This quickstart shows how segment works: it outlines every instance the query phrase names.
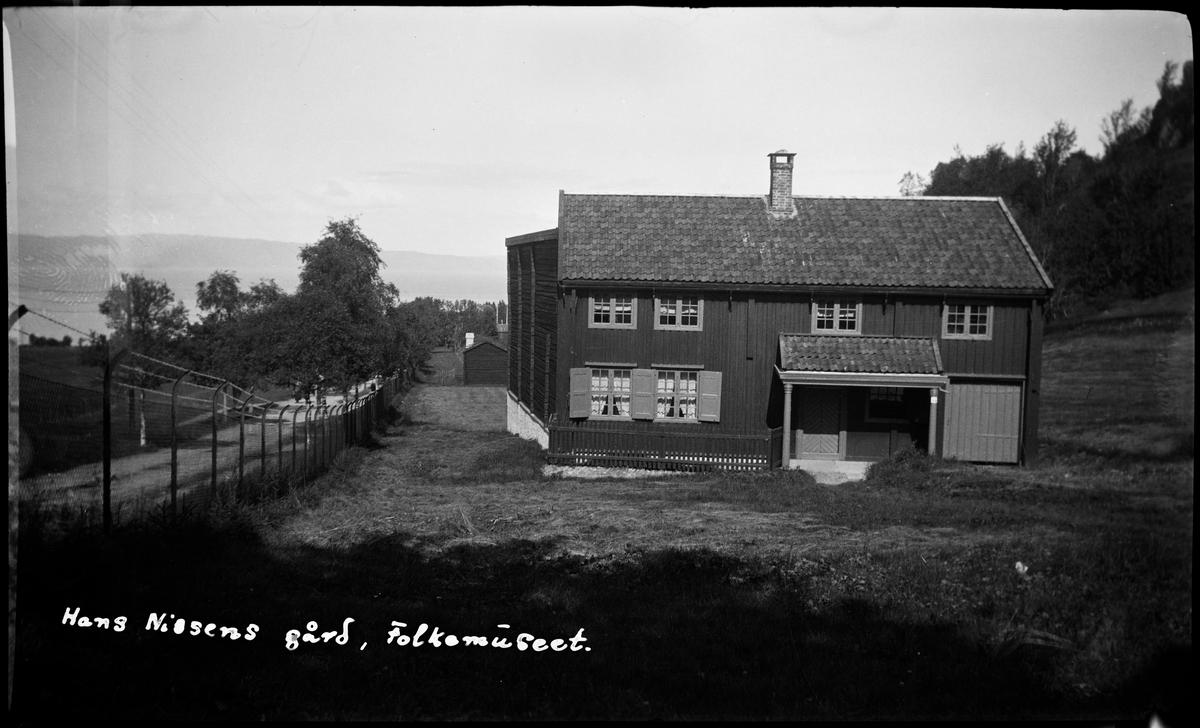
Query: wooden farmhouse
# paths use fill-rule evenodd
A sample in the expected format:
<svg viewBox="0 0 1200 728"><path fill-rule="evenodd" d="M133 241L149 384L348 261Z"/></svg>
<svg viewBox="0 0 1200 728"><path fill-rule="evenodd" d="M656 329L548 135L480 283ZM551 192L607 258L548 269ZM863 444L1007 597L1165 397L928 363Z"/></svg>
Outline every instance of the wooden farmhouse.
<svg viewBox="0 0 1200 728"><path fill-rule="evenodd" d="M1036 459L1043 305L1053 286L1001 198L853 198L793 196L793 154L782 151L769 155L770 187L764 196L660 196L559 193L558 228L507 238L510 339L508 351L508 430L542 442L552 463L665 468L742 468L797 467L807 460L880 460L907 446L966 461L1027 464Z"/></svg>

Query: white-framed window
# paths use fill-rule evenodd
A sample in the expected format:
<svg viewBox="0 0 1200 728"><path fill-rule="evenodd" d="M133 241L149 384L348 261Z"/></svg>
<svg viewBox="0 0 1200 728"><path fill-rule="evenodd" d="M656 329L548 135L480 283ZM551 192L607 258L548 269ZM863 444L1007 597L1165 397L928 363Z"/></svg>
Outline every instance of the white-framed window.
<svg viewBox="0 0 1200 728"><path fill-rule="evenodd" d="M845 334L859 334L861 329L861 303L851 300L823 300L814 302L812 318L812 333Z"/></svg>
<svg viewBox="0 0 1200 728"><path fill-rule="evenodd" d="M703 302L698 296L680 296L678 297L656 297L655 302L655 328L662 330L702 330L703 322Z"/></svg>
<svg viewBox="0 0 1200 728"><path fill-rule="evenodd" d="M600 417L630 418L631 369L592 368L591 373L590 400L590 417Z"/></svg>
<svg viewBox="0 0 1200 728"><path fill-rule="evenodd" d="M636 328L636 317L637 299L631 295L600 294L590 297L589 314L589 328L625 328L632 329Z"/></svg>
<svg viewBox="0 0 1200 728"><path fill-rule="evenodd" d="M943 338L977 339L985 340L991 339L993 307L989 305L948 304L944 307L943 326Z"/></svg>
<svg viewBox="0 0 1200 728"><path fill-rule="evenodd" d="M698 371L655 370L656 378L655 401L655 419L697 420L698 416Z"/></svg>
<svg viewBox="0 0 1200 728"><path fill-rule="evenodd" d="M890 387L869 387L866 402L865 420L869 422L907 422L902 388Z"/></svg>

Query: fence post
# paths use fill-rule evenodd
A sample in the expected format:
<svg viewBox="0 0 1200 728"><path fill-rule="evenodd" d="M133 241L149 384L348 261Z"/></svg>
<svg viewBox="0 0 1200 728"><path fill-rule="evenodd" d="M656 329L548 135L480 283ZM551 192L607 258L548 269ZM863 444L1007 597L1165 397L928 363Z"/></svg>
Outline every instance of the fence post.
<svg viewBox="0 0 1200 728"><path fill-rule="evenodd" d="M336 404L331 409L331 423L330 421L331 432L330 463L332 464L336 457L341 445L341 434L339 431L340 415L340 411L344 409L344 404Z"/></svg>
<svg viewBox="0 0 1200 728"><path fill-rule="evenodd" d="M244 475L244 449L245 439L244 435L245 415L245 409L253 395L253 388L239 408L239 444L238 467L238 483L237 485L239 492L242 486Z"/></svg>
<svg viewBox="0 0 1200 728"><path fill-rule="evenodd" d="M11 712L12 696L12 677L15 668L17 580L19 531L20 469L18 448L13 448L10 441L8 467L9 609L9 624L10 634L8 658L9 691L8 704ZM19 346L8 348L8 392L9 402L8 417L9 437L19 433L20 411L20 383L18 374L19 364ZM14 326L30 309L22 303L8 315L8 329L10 333ZM9 176L10 195L14 194L16 181L13 174ZM16 218L16 206L9 203L9 214ZM8 222L10 231L15 229L15 222Z"/></svg>
<svg viewBox="0 0 1200 728"><path fill-rule="evenodd" d="M313 441L313 473L314 477L319 473L322 463L321 464L322 453L321 446L317 443L323 443L322 422L322 415L325 405L315 405L315 411L316 418L314 422Z"/></svg>
<svg viewBox="0 0 1200 728"><path fill-rule="evenodd" d="M318 461L319 457L323 462L323 454L322 446L318 445L318 441L323 444L322 431L323 428L322 415L325 405L316 405L316 420L314 424L313 445L313 466L313 472L314 476L319 472L323 463Z"/></svg>
<svg viewBox="0 0 1200 728"><path fill-rule="evenodd" d="M336 444L333 439L337 437L336 421L334 423L334 411L338 406L335 404L325 404L325 469L329 470L330 465L334 462L334 448Z"/></svg>
<svg viewBox="0 0 1200 728"><path fill-rule="evenodd" d="M218 441L217 410L216 399L226 385L229 384L229 380L223 380L214 391L212 398L212 418L211 423L212 427L211 432L212 436L211 453L211 495L215 498L217 494L217 471L218 465L217 461Z"/></svg>
<svg viewBox="0 0 1200 728"><path fill-rule="evenodd" d="M337 431L335 442L335 448L343 452L348 449L346 421L346 413L350 405L344 403L338 407L340 408L334 424Z"/></svg>
<svg viewBox="0 0 1200 728"><path fill-rule="evenodd" d="M102 440L103 476L102 492L103 510L103 530L106 535L110 533L112 524L111 505L111 472L112 450L111 399L112 372L119 364L122 359L129 354L128 348L121 348L106 364L103 382Z"/></svg>
<svg viewBox="0 0 1200 728"><path fill-rule="evenodd" d="M292 452L291 475L293 478L296 471L296 427L297 417L300 411L300 405L298 405L297 410L293 413L292 424Z"/></svg>
<svg viewBox="0 0 1200 728"><path fill-rule="evenodd" d="M350 446L350 438L351 434L349 424L348 414L353 407L353 403L344 405L339 417L340 425L342 431L339 440L342 446L343 451L348 450Z"/></svg>
<svg viewBox="0 0 1200 728"><path fill-rule="evenodd" d="M332 412L335 406L327 404L324 408L325 414L323 434L323 470L327 470L332 462L333 430Z"/></svg>
<svg viewBox="0 0 1200 728"><path fill-rule="evenodd" d="M312 409L312 405L306 405L305 408L304 434L305 444L303 476L306 484L308 481L310 452L311 448L309 443L311 430L310 426Z"/></svg>
<svg viewBox="0 0 1200 728"><path fill-rule="evenodd" d="M177 515L177 493L178 459L177 416L177 388L182 379L192 372L188 371L178 377L173 384L171 392L171 478L170 486L172 519Z"/></svg>
<svg viewBox="0 0 1200 728"><path fill-rule="evenodd" d="M290 404L283 407L280 411L277 427L277 455L278 471L281 477L283 473L283 421L286 410L290 408Z"/></svg>
<svg viewBox="0 0 1200 728"><path fill-rule="evenodd" d="M266 442L266 423L267 411L270 405L264 405L261 409L259 420L260 428L260 479L265 479Z"/></svg>
<svg viewBox="0 0 1200 728"><path fill-rule="evenodd" d="M332 424L332 411L335 406L325 405L324 433L323 431L324 442L323 455L324 459L323 464L323 469L327 471L332 461Z"/></svg>

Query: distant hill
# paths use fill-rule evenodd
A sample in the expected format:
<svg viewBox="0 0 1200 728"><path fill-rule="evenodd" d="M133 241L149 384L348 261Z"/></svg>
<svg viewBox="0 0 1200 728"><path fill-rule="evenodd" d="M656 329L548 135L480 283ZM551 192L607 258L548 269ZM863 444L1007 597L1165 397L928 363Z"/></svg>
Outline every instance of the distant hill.
<svg viewBox="0 0 1200 728"><path fill-rule="evenodd" d="M301 246L287 242L188 235L168 235L48 237L23 234L19 236L19 287L22 304L85 331L104 331L105 323L97 309L119 272L143 273L148 278L165 281L191 314L196 314L195 286L216 270L233 270L246 288L261 278L273 278L285 291L294 291L299 281L300 263L298 256ZM454 300L497 301L506 298L505 257L437 255L408 251L382 251L384 280L395 284L404 300L424 296ZM26 316L21 327L28 332L59 337L67 332L36 317Z"/></svg>

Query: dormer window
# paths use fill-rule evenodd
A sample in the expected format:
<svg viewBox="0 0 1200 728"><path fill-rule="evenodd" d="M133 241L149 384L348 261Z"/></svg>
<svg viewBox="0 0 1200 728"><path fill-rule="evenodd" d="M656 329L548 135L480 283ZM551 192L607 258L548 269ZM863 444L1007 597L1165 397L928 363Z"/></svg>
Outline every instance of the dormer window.
<svg viewBox="0 0 1200 728"><path fill-rule="evenodd" d="M828 300L815 302L813 309L812 331L816 333L839 334L860 334L861 304L850 300Z"/></svg>

